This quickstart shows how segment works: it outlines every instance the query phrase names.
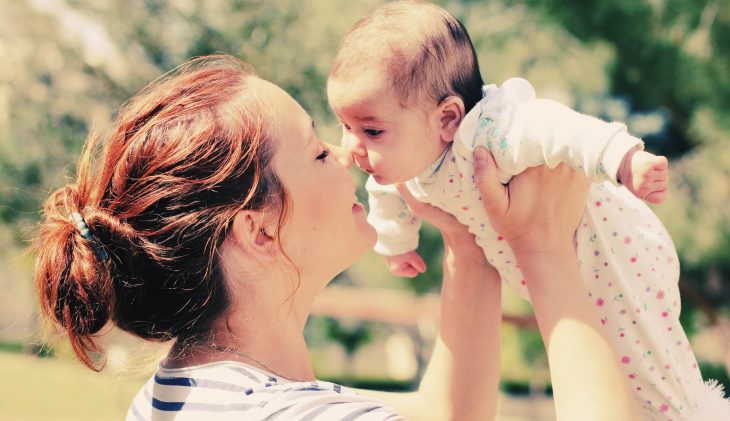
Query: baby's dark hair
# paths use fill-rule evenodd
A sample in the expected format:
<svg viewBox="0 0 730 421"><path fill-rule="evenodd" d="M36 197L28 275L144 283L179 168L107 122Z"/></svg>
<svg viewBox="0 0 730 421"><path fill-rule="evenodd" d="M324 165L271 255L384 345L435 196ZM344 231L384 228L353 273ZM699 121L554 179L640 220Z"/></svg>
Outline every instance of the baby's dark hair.
<svg viewBox="0 0 730 421"><path fill-rule="evenodd" d="M464 101L465 109L470 110L481 98L481 90L483 83L474 47L465 27L460 21L443 9L431 3L409 0L387 3L357 22L341 43L330 75L330 79L346 79L379 65L390 78L392 88L403 107L411 106L427 99L438 103L450 96L458 96Z"/></svg>

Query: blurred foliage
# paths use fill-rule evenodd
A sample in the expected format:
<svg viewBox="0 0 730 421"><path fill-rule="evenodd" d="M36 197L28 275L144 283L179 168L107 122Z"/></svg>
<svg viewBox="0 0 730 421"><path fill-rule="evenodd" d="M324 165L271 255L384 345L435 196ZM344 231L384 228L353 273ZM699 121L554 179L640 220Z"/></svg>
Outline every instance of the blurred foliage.
<svg viewBox="0 0 730 421"><path fill-rule="evenodd" d="M672 161L672 196L656 209L674 237L682 261L683 318L699 325L730 310L730 211L725 203L730 195L730 150L727 146L730 128L730 52L730 4L725 0L497 0L489 1L438 1L463 21L473 37L485 81L498 83L511 76L521 76L533 81L539 95L558 99L585 112L627 122L631 131L644 137L650 150L668 155ZM0 15L0 154L0 224L14 235L16 248L26 244L47 192L66 183L88 131L107 128L117 108L147 82L191 56L220 52L232 53L252 63L260 75L287 90L318 120L322 138L336 143L339 129L326 103L325 83L339 40L356 20L383 2L356 0L344 3L331 0L167 0L30 0L6 2ZM441 242L435 229L426 226L419 249L429 265L429 272L409 281L390 277L381 258L369 254L343 276L347 282L408 288L418 293L438 290L441 277ZM525 336L522 344L528 361L537 362L541 358L532 351L540 346L534 338Z"/></svg>
<svg viewBox="0 0 730 421"><path fill-rule="evenodd" d="M330 317L323 316L321 317L312 317L307 326L308 337L319 334L328 340L334 341L340 344L348 358L352 357L357 350L371 340L374 332L373 323L354 320L340 320Z"/></svg>

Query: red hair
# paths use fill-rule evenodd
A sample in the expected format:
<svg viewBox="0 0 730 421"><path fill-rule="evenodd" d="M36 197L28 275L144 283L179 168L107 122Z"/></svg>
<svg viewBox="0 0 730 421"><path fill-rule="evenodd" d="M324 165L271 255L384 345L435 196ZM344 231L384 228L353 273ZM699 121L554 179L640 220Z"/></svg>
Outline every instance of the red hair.
<svg viewBox="0 0 730 421"><path fill-rule="evenodd" d="M280 211L280 224L284 217L286 194L271 165L274 149L270 127L251 80L257 78L246 64L232 57L223 55L193 59L148 85L121 109L108 139L103 143L99 136L89 135L78 163L75 183L57 189L46 201L35 245L36 253L35 279L44 316L63 327L79 359L93 370L101 370L90 354L103 352L92 338L111 319L118 327L150 340L191 339L205 332L229 305L229 297L216 254L236 213L243 209L261 210L275 205ZM108 254L108 259L100 260L90 242L82 236L69 215L80 212L96 244Z"/></svg>

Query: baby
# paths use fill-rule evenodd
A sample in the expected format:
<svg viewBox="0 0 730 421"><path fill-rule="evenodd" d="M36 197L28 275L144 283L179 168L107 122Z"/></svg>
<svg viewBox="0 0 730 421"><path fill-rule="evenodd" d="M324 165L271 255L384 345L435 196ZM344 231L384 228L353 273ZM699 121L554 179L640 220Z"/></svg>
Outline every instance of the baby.
<svg viewBox="0 0 730 421"><path fill-rule="evenodd" d="M618 359L644 412L644 420L712 419L730 419L730 406L715 383L703 383L693 352L679 321L678 260L672 241L660 221L642 200L658 204L667 196L667 159L643 151L643 141L627 133L624 124L609 123L579 113L551 100L537 99L531 85L523 79L511 79L499 86L483 85L474 48L463 24L434 4L405 1L386 4L358 22L342 41L327 86L330 104L343 126L343 142L357 166L368 173L369 219L379 233L376 251L385 255L392 273L412 277L426 268L416 251L420 221L411 214L393 184L402 182L417 200L437 206L467 225L488 259L502 277L522 298L530 299L524 279L507 244L490 225L473 178L473 148L486 146L496 159L502 183L531 166L566 164L583 172L593 182L582 222L576 233L576 250L582 277Z"/></svg>

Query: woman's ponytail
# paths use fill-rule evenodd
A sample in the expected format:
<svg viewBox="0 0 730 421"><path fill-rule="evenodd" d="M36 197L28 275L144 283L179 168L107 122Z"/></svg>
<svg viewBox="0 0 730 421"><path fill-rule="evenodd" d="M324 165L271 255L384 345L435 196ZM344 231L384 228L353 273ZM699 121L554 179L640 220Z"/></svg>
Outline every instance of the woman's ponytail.
<svg viewBox="0 0 730 421"><path fill-rule="evenodd" d="M109 320L113 310L113 296L108 262L104 255L103 245L98 243L94 236L93 231L84 226L82 206L84 202L76 185L68 185L57 190L49 196L44 206L44 219L39 228L35 246L36 255L35 280L40 296L41 311L63 327L69 338L74 351L84 364L97 371L102 368L91 358L91 353L101 353L100 349L92 338Z"/></svg>

